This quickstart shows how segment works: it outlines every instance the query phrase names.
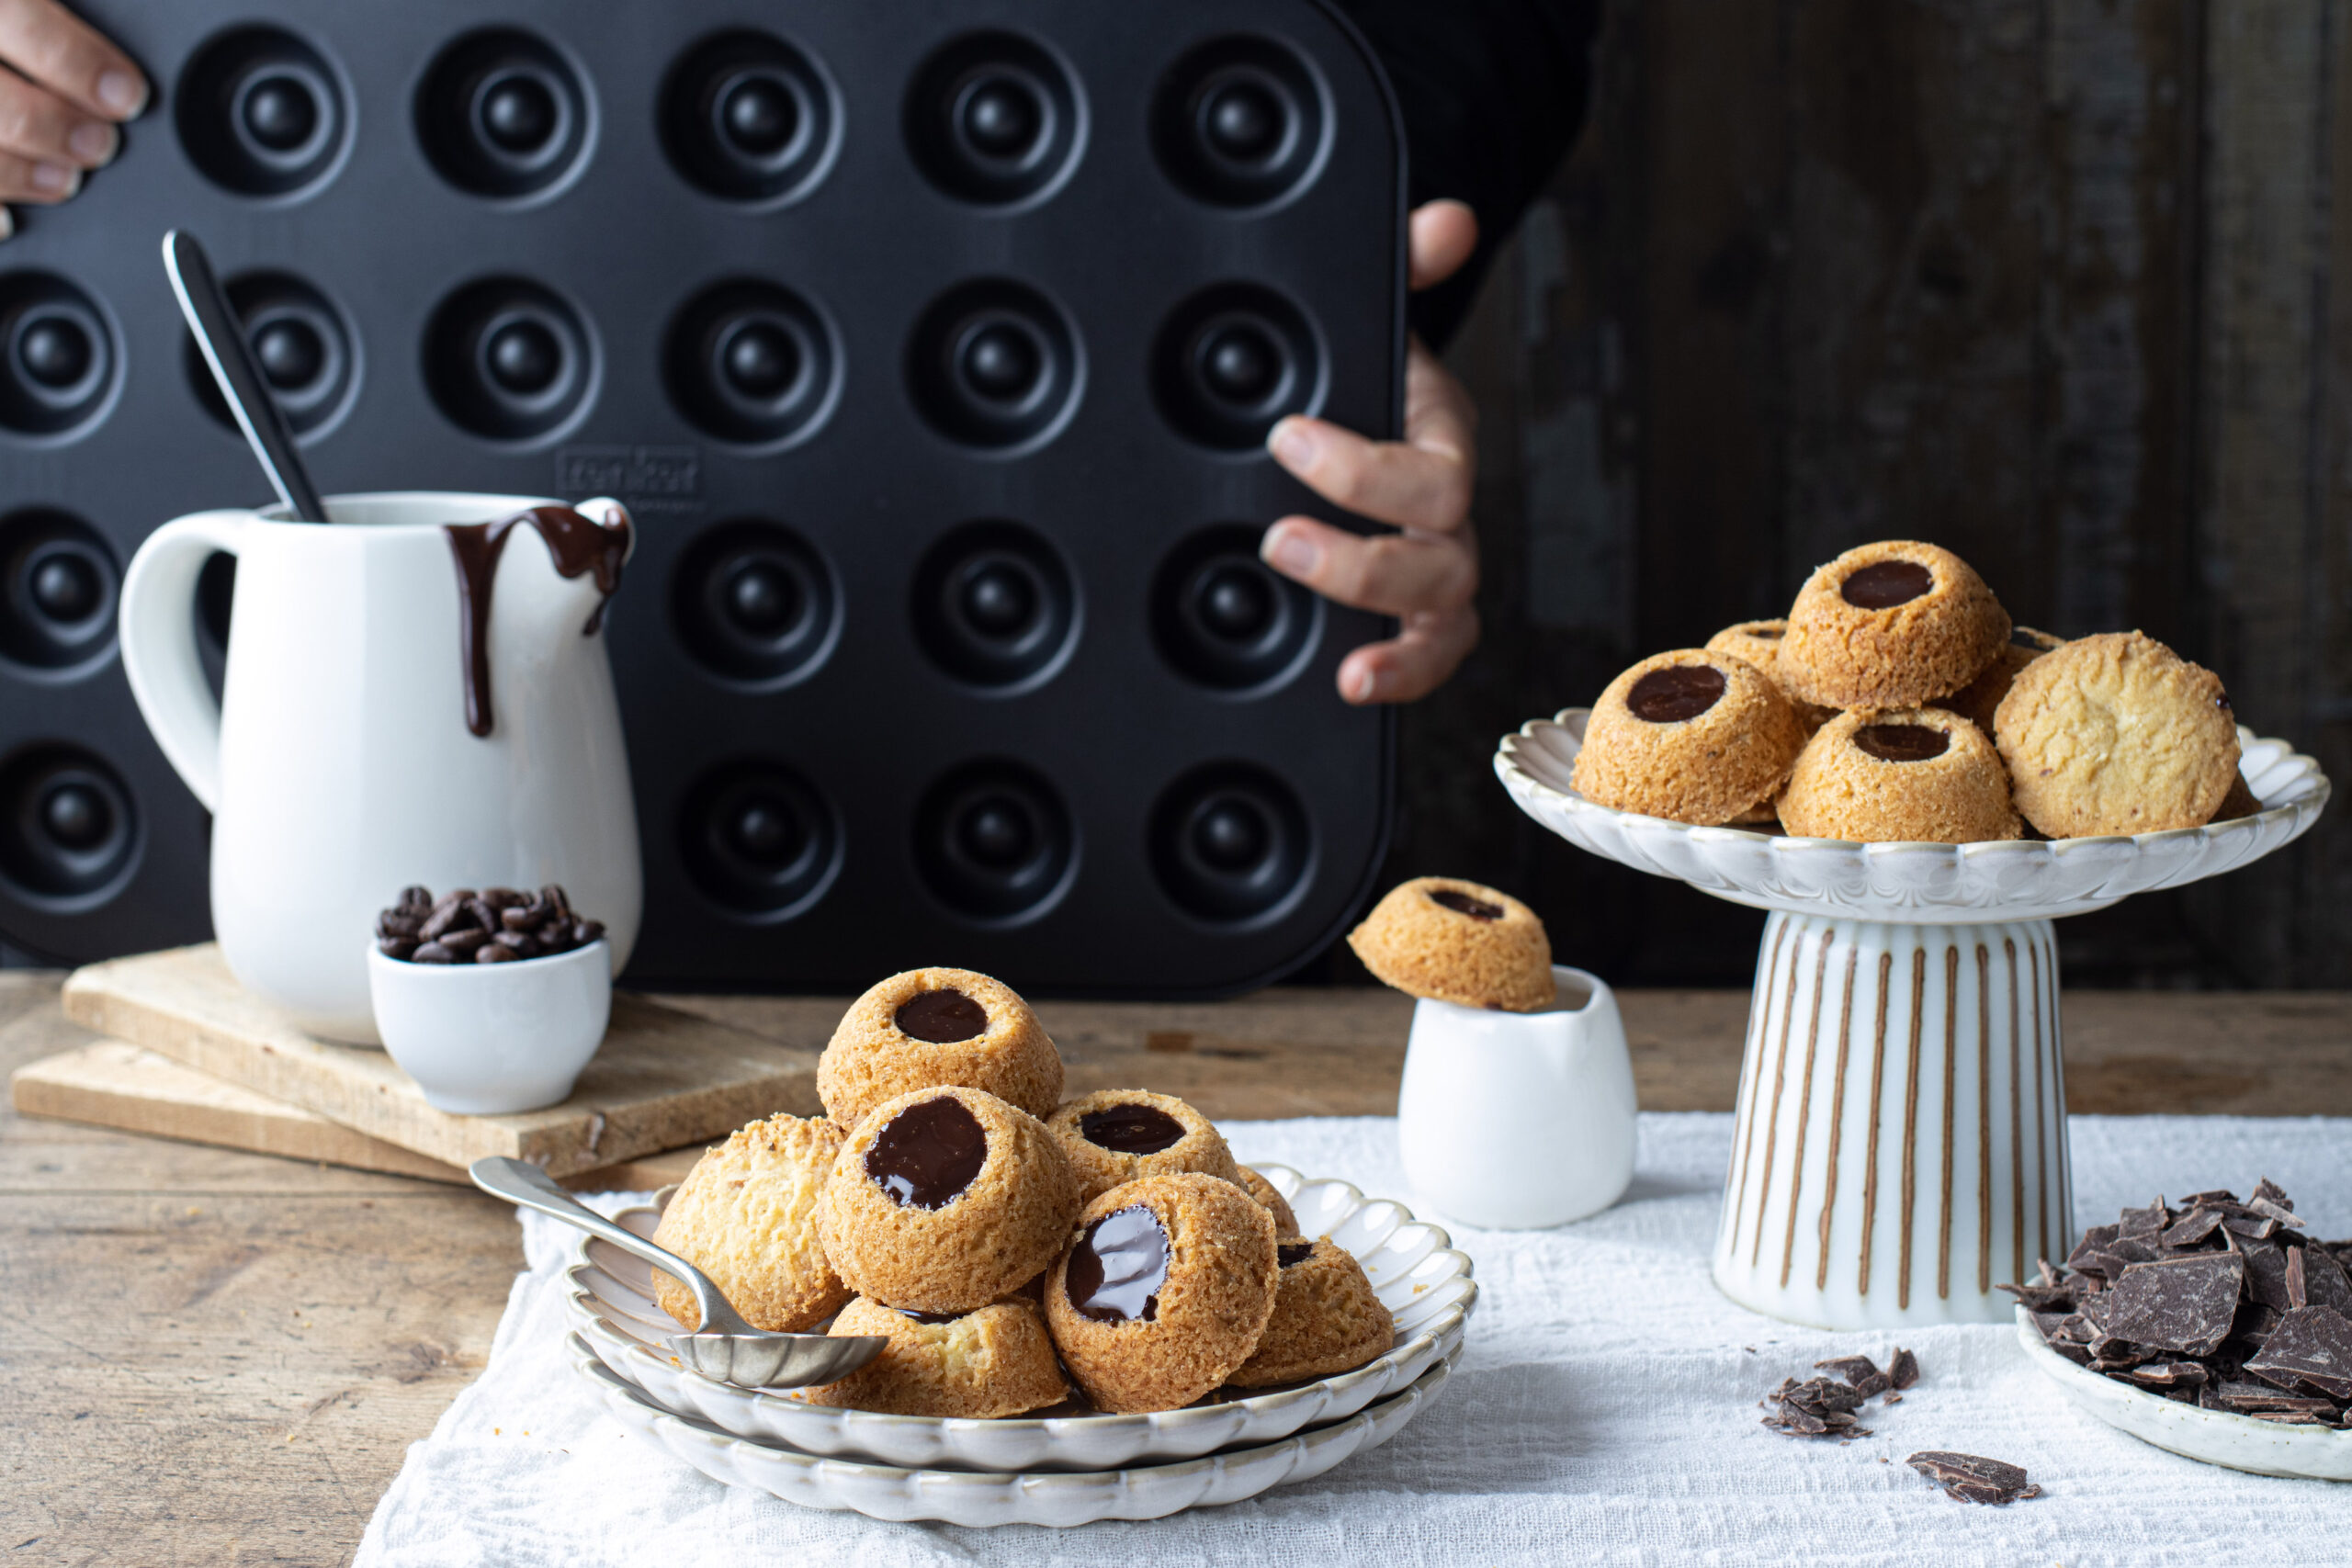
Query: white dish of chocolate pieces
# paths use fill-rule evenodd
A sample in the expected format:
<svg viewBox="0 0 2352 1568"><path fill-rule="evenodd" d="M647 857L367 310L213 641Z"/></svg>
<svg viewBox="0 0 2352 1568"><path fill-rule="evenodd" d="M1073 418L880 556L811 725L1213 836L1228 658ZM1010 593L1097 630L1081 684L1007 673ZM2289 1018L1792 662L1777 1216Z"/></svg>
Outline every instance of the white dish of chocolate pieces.
<svg viewBox="0 0 2352 1568"><path fill-rule="evenodd" d="M2016 1287L2018 1333L2029 1356L2078 1407L2145 1441L2186 1457L2259 1474L2352 1481L2352 1243L2313 1239L2284 1191L2264 1179L2246 1201L2221 1190L2122 1212L2116 1224L2091 1227L2059 1270L2044 1262L2038 1280Z"/></svg>

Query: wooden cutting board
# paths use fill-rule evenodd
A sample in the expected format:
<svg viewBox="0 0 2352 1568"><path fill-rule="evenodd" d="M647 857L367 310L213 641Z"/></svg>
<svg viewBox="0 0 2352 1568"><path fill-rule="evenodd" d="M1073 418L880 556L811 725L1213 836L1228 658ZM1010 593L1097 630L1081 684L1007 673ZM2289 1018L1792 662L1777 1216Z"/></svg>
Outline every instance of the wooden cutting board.
<svg viewBox="0 0 2352 1568"><path fill-rule="evenodd" d="M91 964L67 978L62 999L68 1018L101 1035L135 1045L444 1165L459 1168L492 1154L525 1159L563 1178L722 1136L750 1121L782 1111L806 1115L820 1111L814 1077L819 1053L624 993L616 995L608 1036L567 1102L540 1111L497 1116L464 1116L435 1110L384 1051L321 1042L300 1032L237 985L213 943Z"/></svg>

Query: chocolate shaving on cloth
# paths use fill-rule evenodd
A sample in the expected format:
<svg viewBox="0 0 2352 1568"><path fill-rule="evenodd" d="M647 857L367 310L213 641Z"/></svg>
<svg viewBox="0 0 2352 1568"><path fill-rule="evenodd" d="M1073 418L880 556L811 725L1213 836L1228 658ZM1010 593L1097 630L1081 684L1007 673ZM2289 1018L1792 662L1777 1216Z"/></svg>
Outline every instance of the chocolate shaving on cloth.
<svg viewBox="0 0 2352 1568"><path fill-rule="evenodd" d="M1815 1370L1833 1372L1834 1378L1816 1377L1801 1382L1788 1378L1768 1396L1763 1426L1792 1436L1849 1438L1870 1435L1871 1429L1857 1425L1854 1414L1871 1398L1884 1393L1891 1404L1900 1396L1890 1391L1915 1383L1918 1376L1917 1360L1907 1349L1896 1348L1887 1370L1882 1371L1870 1358L1859 1354L1818 1362Z"/></svg>
<svg viewBox="0 0 2352 1568"><path fill-rule="evenodd" d="M2005 1461L1956 1452L1929 1450L1912 1454L1905 1462L1943 1489L1949 1496L1960 1501L2000 1506L2041 1495L2041 1487L2029 1483L2026 1469Z"/></svg>

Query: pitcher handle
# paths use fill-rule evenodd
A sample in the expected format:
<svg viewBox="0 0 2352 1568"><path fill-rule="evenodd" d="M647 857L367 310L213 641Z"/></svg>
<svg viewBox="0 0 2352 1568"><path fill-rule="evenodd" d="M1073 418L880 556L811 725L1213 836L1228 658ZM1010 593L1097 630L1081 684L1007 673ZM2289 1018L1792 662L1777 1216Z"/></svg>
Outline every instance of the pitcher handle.
<svg viewBox="0 0 2352 1568"><path fill-rule="evenodd" d="M135 554L124 578L119 599L119 646L133 696L160 749L207 811L218 810L220 710L205 679L196 642L196 595L200 570L214 550L239 555L250 513L225 511L192 514L164 525L149 536Z"/></svg>

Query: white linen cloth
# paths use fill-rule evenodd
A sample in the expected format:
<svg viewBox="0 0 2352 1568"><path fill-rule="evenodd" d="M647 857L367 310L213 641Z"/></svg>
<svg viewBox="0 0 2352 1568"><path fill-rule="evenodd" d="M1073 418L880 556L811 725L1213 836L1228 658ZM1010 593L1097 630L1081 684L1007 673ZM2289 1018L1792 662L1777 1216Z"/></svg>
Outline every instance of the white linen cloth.
<svg viewBox="0 0 2352 1568"><path fill-rule="evenodd" d="M1712 1287L1707 1268L1732 1119L1716 1113L1643 1116L1637 1174L1624 1200L1600 1216L1548 1233L1448 1228L1475 1262L1482 1293L1459 1369L1435 1402L1390 1442L1317 1478L1223 1508L1063 1530L893 1523L808 1509L718 1483L623 1430L564 1361L560 1274L576 1232L524 1213L526 1258L483 1373L417 1445L377 1509L356 1558L362 1568L808 1564L1149 1564L1156 1568L1345 1562L1376 1568L1571 1562L2158 1565L2325 1562L2352 1541L2352 1485L2249 1476L2166 1454L2076 1412L2024 1357L2008 1325L1838 1335L1789 1326L1736 1307ZM2323 1237L2352 1236L2352 1120L2075 1118L2073 1130L2077 1230L2154 1197L2277 1179ZM1917 1353L1924 1379L1900 1404L1866 1407L1872 1436L1848 1443L1785 1437L1760 1427L1759 1397L1823 1358L1861 1351L1883 1359L1899 1340ZM1391 1119L1231 1122L1223 1129L1242 1162L1272 1161L1406 1199ZM2001 1508L1955 1503L1902 1463L1909 1452L1934 1448L2024 1464L2045 1495Z"/></svg>

